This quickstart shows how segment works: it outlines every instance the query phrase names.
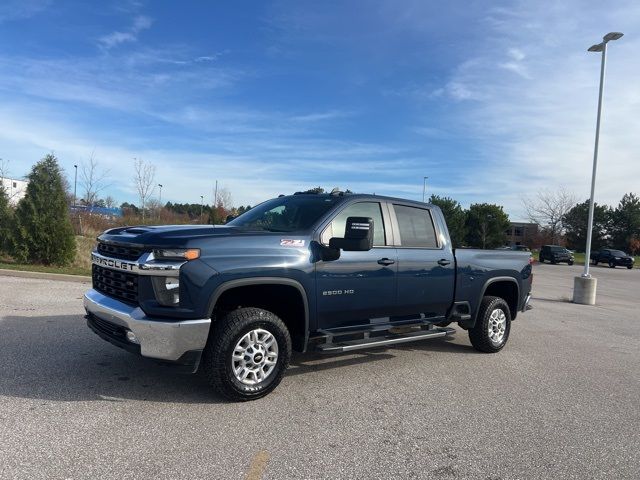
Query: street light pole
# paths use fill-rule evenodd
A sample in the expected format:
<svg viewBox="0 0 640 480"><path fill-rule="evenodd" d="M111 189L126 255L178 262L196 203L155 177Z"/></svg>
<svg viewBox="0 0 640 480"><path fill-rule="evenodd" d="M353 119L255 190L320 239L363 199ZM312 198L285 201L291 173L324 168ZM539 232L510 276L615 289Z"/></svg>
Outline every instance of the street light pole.
<svg viewBox="0 0 640 480"><path fill-rule="evenodd" d="M200 221L202 224L203 210L203 200L204 196L202 195L200 195L201 201L201 208L200 217Z"/></svg>
<svg viewBox="0 0 640 480"><path fill-rule="evenodd" d="M607 45L609 41L617 40L624 35L619 32L611 32L604 36L601 43L592 46L587 50L590 52L601 52L601 63L597 115L591 184L587 230L587 239L585 253L585 263L583 273L581 277L576 277L574 283L574 294L573 301L576 303L589 304L595 304L597 279L591 277L589 269L592 238L594 209L594 198L598 156L599 148L599 138L601 123L606 60Z"/></svg>
<svg viewBox="0 0 640 480"><path fill-rule="evenodd" d="M74 178L74 194L73 205L74 209L76 207L77 191L77 171L78 165L76 164L74 164L75 173Z"/></svg>
<svg viewBox="0 0 640 480"><path fill-rule="evenodd" d="M428 176L424 176L423 179L423 194L422 199L423 203L425 203L426 189L426 182L429 177Z"/></svg>

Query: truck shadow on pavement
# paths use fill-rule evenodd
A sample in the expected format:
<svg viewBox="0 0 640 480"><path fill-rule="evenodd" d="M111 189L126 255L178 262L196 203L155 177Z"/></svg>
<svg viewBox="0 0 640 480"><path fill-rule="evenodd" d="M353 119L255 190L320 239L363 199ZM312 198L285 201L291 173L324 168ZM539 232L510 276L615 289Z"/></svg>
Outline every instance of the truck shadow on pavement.
<svg viewBox="0 0 640 480"><path fill-rule="evenodd" d="M196 404L201 403L228 403L210 388L202 375L186 375L152 360L133 355L102 340L87 328L85 318L79 314L56 316L4 316L0 321L0 395L54 401L101 401L116 402L129 400ZM468 345L459 345L443 338L390 348L371 349L340 355L302 354L294 353L286 378L393 358L401 350L440 352L477 353Z"/></svg>

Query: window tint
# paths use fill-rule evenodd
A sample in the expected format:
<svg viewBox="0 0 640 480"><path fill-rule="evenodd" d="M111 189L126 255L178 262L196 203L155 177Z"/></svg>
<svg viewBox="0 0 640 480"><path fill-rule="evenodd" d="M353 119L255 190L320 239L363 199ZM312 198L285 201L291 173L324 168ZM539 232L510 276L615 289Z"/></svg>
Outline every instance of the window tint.
<svg viewBox="0 0 640 480"><path fill-rule="evenodd" d="M277 232L291 232L305 230L309 228L324 214L338 202L341 198L325 195L317 195L296 195L269 200L253 208L231 221L227 225L245 228L249 230L263 230Z"/></svg>
<svg viewBox="0 0 640 480"><path fill-rule="evenodd" d="M329 243L330 238L344 238L347 217L368 217L373 219L374 231L374 246L383 246L386 244L385 239L385 231L380 204L376 202L362 202L351 205L339 213L327 227L322 234L322 243L327 244Z"/></svg>
<svg viewBox="0 0 640 480"><path fill-rule="evenodd" d="M401 245L403 247L413 247L436 248L438 247L435 230L431 216L430 211L424 209L399 205L394 205L394 208L398 222Z"/></svg>

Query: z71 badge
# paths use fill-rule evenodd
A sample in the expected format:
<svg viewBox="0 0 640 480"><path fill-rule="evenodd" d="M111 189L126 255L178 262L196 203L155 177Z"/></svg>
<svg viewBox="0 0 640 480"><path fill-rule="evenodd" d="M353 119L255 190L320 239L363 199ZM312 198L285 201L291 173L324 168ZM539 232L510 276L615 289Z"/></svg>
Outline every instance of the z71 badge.
<svg viewBox="0 0 640 480"><path fill-rule="evenodd" d="M296 247L304 247L305 243L305 239L281 239L280 244L281 246Z"/></svg>

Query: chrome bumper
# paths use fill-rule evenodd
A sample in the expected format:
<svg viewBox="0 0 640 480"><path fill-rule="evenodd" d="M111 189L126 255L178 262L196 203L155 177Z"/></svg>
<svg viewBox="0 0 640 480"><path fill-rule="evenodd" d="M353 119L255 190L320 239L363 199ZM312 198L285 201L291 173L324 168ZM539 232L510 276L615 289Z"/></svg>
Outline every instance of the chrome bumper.
<svg viewBox="0 0 640 480"><path fill-rule="evenodd" d="M147 357L170 361L175 361L188 351L203 350L207 341L211 319L200 319L169 322L163 319L155 319L147 317L141 308L132 306L106 296L95 290L91 289L84 296L84 306L86 311L105 321L118 325L132 331L139 341L141 355Z"/></svg>

